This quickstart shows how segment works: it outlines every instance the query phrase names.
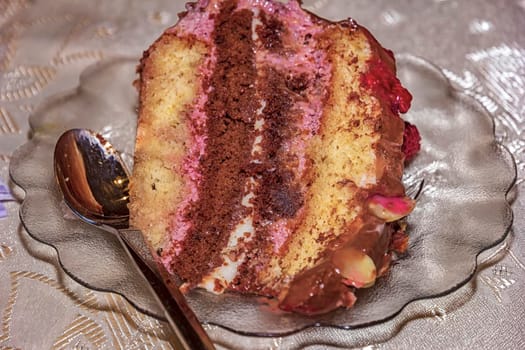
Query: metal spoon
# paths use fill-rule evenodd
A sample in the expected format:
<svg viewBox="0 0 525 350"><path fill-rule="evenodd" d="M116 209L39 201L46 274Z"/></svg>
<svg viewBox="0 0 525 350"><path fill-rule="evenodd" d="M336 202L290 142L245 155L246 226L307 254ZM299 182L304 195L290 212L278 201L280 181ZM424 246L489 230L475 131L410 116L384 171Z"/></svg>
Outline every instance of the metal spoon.
<svg viewBox="0 0 525 350"><path fill-rule="evenodd" d="M214 349L214 346L195 315L186 302L184 297L163 267L154 265L151 260L143 258L150 255L148 251L136 252L134 246L129 244L129 240L135 230L126 230L129 226L129 213L127 205L129 199L128 188L129 180L127 170L118 153L102 136L86 129L73 129L65 132L59 139L55 147L54 158L55 175L64 197L65 202L81 220L116 234L122 245L134 262L137 269L149 281L151 293L163 307L165 316L177 338L177 343L173 345L178 349Z"/></svg>

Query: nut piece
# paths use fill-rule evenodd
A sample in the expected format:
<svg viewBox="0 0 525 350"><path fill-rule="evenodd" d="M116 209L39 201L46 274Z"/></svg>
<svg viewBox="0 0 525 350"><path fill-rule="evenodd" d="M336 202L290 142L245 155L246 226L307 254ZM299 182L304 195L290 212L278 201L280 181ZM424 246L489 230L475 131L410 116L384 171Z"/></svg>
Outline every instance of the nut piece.
<svg viewBox="0 0 525 350"><path fill-rule="evenodd" d="M333 252L332 261L336 268L344 279L342 283L358 288L366 288L372 286L375 282L377 275L376 267L372 259L365 253L353 247L345 247Z"/></svg>
<svg viewBox="0 0 525 350"><path fill-rule="evenodd" d="M387 222L391 222L396 221L408 215L413 209L415 205L415 201L409 197L387 197L380 195L374 195L369 199L368 203L368 207L372 214L379 218L384 220Z"/></svg>

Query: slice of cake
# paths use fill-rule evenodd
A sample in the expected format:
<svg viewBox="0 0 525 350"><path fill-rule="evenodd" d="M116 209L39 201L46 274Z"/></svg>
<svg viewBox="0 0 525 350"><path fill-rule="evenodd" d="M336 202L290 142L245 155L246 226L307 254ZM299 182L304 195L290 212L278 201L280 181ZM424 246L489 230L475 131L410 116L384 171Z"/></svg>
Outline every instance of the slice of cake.
<svg viewBox="0 0 525 350"><path fill-rule="evenodd" d="M401 180L405 155L402 151L404 122L398 115L408 110L412 98L395 77L395 62L392 52L383 49L367 30L350 20L332 23L302 10L298 1L246 0L203 0L188 4L177 25L167 30L145 53L140 66L140 103L130 207L132 225L142 230L159 262L183 280L183 289L201 287L216 293L231 291L275 297L283 310L312 314L330 311L340 306L349 307L355 302L354 289L371 286L389 268L392 250L404 250L407 238L399 221L412 210L414 202L406 196Z"/></svg>

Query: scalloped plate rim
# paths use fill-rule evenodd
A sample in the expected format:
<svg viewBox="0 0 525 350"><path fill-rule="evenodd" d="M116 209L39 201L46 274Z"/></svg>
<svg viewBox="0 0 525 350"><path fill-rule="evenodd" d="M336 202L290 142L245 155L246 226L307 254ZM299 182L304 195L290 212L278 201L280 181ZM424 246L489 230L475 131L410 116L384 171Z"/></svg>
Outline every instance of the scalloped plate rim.
<svg viewBox="0 0 525 350"><path fill-rule="evenodd" d="M213 322L203 322L203 324L216 326L240 335L266 337L287 336L302 332L310 328L323 327L350 330L365 328L386 322L393 319L402 313L405 308L410 304L418 301L441 297L453 293L466 284L474 277L479 266L478 259L482 253L502 243L508 235L512 228L514 217L512 205L507 196L517 182L517 168L514 156L507 147L496 140L494 119L489 111L485 108L481 102L454 86L439 67L422 57L406 53L396 54L396 61L423 66L430 71L443 82L456 98L460 98L479 110L482 114L490 120L492 127L492 144L508 157L505 161L506 165L512 167L513 176L505 192L505 208L509 216L507 227L497 240L480 250L474 257L474 264L473 269L468 276L453 286L444 291L427 296L411 299L401 306L396 312L377 320L355 325L336 325L323 322L314 322L290 331L265 333L261 332L252 332L239 330ZM52 244L41 240L27 229L22 213L25 201L31 193L31 189L16 177L14 167L21 159L20 155L24 149L37 140L45 141L46 134L38 132L31 121L41 111L47 107L78 93L87 76L98 67L120 60L134 61L138 62L138 58L127 56L113 56L86 67L81 73L76 87L63 91L48 97L41 103L29 117L30 137L27 142L17 148L13 153L9 167L9 174L13 182L25 192L25 196L20 207L19 216L22 224L31 237L37 241L54 248L61 268L74 280L88 288L96 291L113 293L121 296L135 308L141 312L158 319L158 316L138 306L130 300L122 293L95 287L80 279L65 267L60 258L60 251ZM411 321L407 318L406 322Z"/></svg>

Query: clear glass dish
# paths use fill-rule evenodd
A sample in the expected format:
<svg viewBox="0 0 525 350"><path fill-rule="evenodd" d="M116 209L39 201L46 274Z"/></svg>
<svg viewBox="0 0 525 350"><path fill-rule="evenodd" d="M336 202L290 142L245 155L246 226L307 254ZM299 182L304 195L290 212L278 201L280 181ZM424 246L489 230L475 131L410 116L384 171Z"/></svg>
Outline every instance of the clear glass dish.
<svg viewBox="0 0 525 350"><path fill-rule="evenodd" d="M402 82L414 94L413 106L405 118L418 126L423 140L421 153L407 168L405 182L408 187L426 180L416 208L409 218L410 243L407 254L396 261L390 272L371 288L359 291L357 304L351 310L339 310L322 316L308 317L271 311L255 297L233 294L215 295L198 290L192 292L186 297L202 322L219 326L241 334L268 336L289 334L314 326L326 326L350 329L376 324L393 318L408 304L416 300L444 295L455 290L470 280L476 271L478 254L498 244L505 238L512 224L512 211L506 195L516 179L515 163L509 152L495 141L493 119L483 108L463 93L452 88L439 69L424 60L411 56L400 55L398 59L398 74ZM13 180L27 192L19 216L27 230L36 239L56 248L63 269L76 280L91 288L121 294L140 310L151 315L161 315L160 311L144 287L144 282L129 266L127 259L114 237L77 220L66 209L54 180L52 160L54 144L62 132L71 128L88 128L101 132L123 155L124 160L131 166L136 124L137 93L132 85L138 60L134 58L116 58L90 68L82 74L79 87L75 91L53 98L34 113L30 120L32 136L28 143L17 150L13 156L10 170Z"/></svg>

